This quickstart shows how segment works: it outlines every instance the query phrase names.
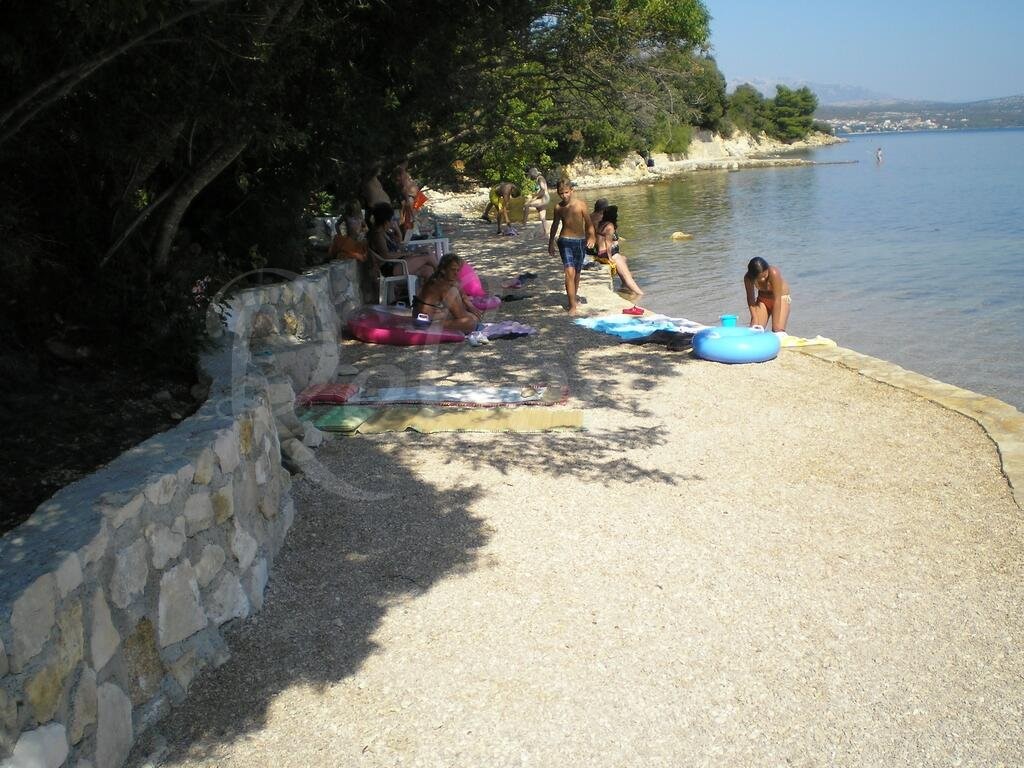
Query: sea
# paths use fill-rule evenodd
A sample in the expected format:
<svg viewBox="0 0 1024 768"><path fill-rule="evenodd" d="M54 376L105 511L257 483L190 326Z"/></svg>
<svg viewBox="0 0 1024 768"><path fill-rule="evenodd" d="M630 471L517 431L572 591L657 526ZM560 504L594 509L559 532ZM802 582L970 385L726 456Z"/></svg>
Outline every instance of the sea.
<svg viewBox="0 0 1024 768"><path fill-rule="evenodd" d="M1024 129L853 135L844 143L797 153L815 165L697 172L636 186L586 190L582 196L590 204L600 196L619 206L621 245L637 280L646 293L639 303L650 310L715 325L722 314L737 314L743 324L749 319L741 278L751 257L760 256L780 268L790 285L793 300L788 332L798 336L824 335L844 347L887 360L927 376L998 398L1024 411ZM681 241L670 238L678 230L693 236Z"/></svg>

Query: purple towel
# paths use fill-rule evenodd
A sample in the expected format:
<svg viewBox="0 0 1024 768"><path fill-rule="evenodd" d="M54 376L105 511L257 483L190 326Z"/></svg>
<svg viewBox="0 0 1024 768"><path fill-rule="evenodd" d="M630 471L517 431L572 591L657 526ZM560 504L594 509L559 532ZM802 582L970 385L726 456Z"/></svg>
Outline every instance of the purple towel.
<svg viewBox="0 0 1024 768"><path fill-rule="evenodd" d="M520 337L537 333L537 329L527 325L514 321L505 320L493 323L485 323L480 331L488 340Z"/></svg>

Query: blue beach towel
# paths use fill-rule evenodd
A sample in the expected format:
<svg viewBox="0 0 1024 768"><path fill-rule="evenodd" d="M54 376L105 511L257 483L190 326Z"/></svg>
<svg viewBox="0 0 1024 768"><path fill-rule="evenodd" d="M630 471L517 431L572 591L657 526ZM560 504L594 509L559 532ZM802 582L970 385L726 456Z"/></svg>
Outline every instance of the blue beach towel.
<svg viewBox="0 0 1024 768"><path fill-rule="evenodd" d="M698 323L681 318L672 318L662 315L649 315L640 317L619 314L593 317L587 317L576 319L574 323L589 329L612 335L625 340L632 340L646 337L659 330L693 332L707 327Z"/></svg>

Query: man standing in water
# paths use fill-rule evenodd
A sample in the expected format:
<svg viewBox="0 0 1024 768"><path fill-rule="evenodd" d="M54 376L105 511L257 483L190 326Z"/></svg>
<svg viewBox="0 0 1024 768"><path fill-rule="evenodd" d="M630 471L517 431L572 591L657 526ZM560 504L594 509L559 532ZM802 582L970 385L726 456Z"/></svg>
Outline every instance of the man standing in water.
<svg viewBox="0 0 1024 768"><path fill-rule="evenodd" d="M579 313L577 296L581 270L585 256L586 247L596 245L596 232L585 202L581 199L575 197L570 179L562 177L557 184L557 191L560 201L554 210L550 232L548 249L551 256L555 255L556 237L558 250L563 264L569 315L576 317Z"/></svg>

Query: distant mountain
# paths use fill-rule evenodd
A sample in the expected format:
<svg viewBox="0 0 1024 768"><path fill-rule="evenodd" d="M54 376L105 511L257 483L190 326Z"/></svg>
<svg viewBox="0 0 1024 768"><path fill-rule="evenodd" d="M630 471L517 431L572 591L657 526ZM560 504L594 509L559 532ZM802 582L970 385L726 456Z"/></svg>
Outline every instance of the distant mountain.
<svg viewBox="0 0 1024 768"><path fill-rule="evenodd" d="M853 104L821 104L815 114L817 119L830 124L838 133L856 133L886 131L971 129L982 128L1024 127L1024 94L1013 96L963 103L897 100L893 99Z"/></svg>
<svg viewBox="0 0 1024 768"><path fill-rule="evenodd" d="M727 82L727 91L731 93L738 86L746 83L752 85L764 96L768 98L773 98L776 92L776 86L781 84L794 89L806 86L817 96L820 105L833 104L844 104L891 99L891 96L859 87L839 84L825 84L799 80L762 78L730 78Z"/></svg>

